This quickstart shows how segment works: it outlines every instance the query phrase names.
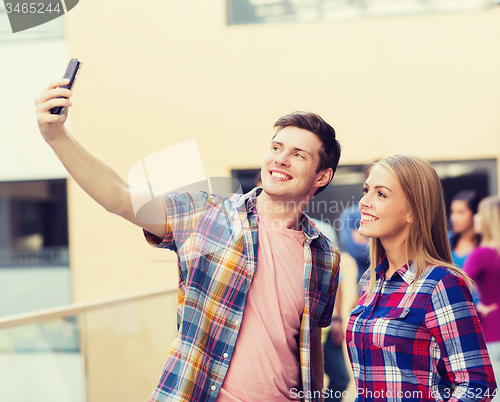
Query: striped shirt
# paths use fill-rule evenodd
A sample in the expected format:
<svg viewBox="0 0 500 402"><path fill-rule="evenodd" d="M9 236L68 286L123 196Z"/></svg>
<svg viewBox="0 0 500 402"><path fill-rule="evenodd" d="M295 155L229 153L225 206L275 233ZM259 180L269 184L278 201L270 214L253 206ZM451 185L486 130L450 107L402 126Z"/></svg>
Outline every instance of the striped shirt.
<svg viewBox="0 0 500 402"><path fill-rule="evenodd" d="M229 198L212 195L203 192L183 193L169 193L164 195L167 220L167 231L164 239L160 239L149 232L145 232L146 239L151 245L175 251L178 257L179 285L178 290L177 322L178 332L158 385L150 398L149 402L184 401L215 401L229 366L240 327L246 296L256 269L258 244L258 223L255 205L260 189L255 189L246 195L236 194ZM307 401L313 401L318 399L310 361L310 337L313 329L317 326L325 327L330 325L338 279L340 256L338 251L328 239L320 234L304 214L301 223L304 233L304 276L305 304L301 318L299 348L302 389Z"/></svg>
<svg viewBox="0 0 500 402"><path fill-rule="evenodd" d="M463 279L443 267L429 267L411 290L415 275L413 267L402 266L392 277L384 280L389 262L385 259L376 269L376 281L373 294L367 296L365 284L359 303L350 313L346 339L357 388L357 401L490 401L496 387L491 364L470 292Z"/></svg>

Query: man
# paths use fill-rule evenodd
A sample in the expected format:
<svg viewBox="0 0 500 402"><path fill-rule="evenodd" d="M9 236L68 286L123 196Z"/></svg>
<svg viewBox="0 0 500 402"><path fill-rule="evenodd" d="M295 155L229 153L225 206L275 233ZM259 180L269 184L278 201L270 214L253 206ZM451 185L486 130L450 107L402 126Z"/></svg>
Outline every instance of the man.
<svg viewBox="0 0 500 402"><path fill-rule="evenodd" d="M49 109L56 106L71 106L69 99L54 99L61 96L70 97L72 92L57 87L68 83L62 79L49 85L36 101L38 123L42 135L80 186L108 211L119 215L144 229L149 244L176 251L179 261L178 334L171 349L160 381L149 401L253 401L322 400L323 362L320 328L330 325L338 279L339 252L328 239L320 234L303 213L310 199L325 188L332 178L340 156L340 147L332 127L314 113L295 112L280 119L275 124L277 130L262 166L263 189L256 189L245 195L235 195L230 198L200 192L184 193L168 193L156 198L147 208L163 213L164 221L157 224L148 219L137 219L130 198L142 193L149 194L149 190L131 187L109 166L83 148L63 126L66 116L51 115Z"/></svg>

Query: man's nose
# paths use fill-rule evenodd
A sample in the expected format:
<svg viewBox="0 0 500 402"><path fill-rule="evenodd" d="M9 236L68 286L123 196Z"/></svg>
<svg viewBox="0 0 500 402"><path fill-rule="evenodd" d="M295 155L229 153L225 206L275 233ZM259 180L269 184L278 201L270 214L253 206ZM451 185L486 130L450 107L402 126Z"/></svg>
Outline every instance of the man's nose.
<svg viewBox="0 0 500 402"><path fill-rule="evenodd" d="M290 162L289 161L289 156L287 153L283 152L276 157L275 162L277 164L284 166L289 166Z"/></svg>

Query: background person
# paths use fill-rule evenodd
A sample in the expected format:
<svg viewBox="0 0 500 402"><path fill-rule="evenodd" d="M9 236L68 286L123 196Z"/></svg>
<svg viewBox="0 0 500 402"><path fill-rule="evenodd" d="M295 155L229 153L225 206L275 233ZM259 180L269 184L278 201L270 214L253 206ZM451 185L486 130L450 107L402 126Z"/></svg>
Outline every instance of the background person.
<svg viewBox="0 0 500 402"><path fill-rule="evenodd" d="M360 225L361 216L358 205L354 205L343 210L340 215L341 227L340 225L339 235L341 243L345 251L351 255L356 262L358 271L357 274L357 282L358 284L362 276L368 268L370 264L370 257L368 243L369 239L366 237L361 235L358 230Z"/></svg>
<svg viewBox="0 0 500 402"><path fill-rule="evenodd" d="M359 233L370 238L371 262L369 280L364 283L358 304L350 313L346 339L356 384L358 401L384 401L388 400L421 401L489 401L496 386L489 357L468 286L471 282L462 271L453 265L447 236L444 197L438 175L431 165L416 157L398 155L386 158L374 164L364 185L364 197L360 200L361 222Z"/></svg>
<svg viewBox="0 0 500 402"><path fill-rule="evenodd" d="M452 199L450 210L450 218L451 226L450 239L451 251L454 264L458 267L462 268L467 258L474 248L479 244L480 238L478 234L474 232L474 226L473 217L477 212L478 206L480 198L475 190L463 190L456 194Z"/></svg>
<svg viewBox="0 0 500 402"><path fill-rule="evenodd" d="M342 399L342 393L347 389L350 379L345 360L343 346L345 342L345 331L343 327L343 321L341 316L342 300L342 282L339 281L333 316L331 325L326 337L323 345L324 353L324 360L325 374L329 377L329 382L328 386L324 388L325 401L331 401L340 402Z"/></svg>
<svg viewBox="0 0 500 402"><path fill-rule="evenodd" d="M276 130L262 167L263 188L244 195L236 194L230 199L202 192L168 193L151 201L147 207L153 211L148 217L160 215L162 219L147 223L135 215L132 203L132 197L150 197L149 189L137 188L124 181L111 167L85 149L64 127L70 102L71 92L61 87L69 80L60 79L50 84L36 100L37 119L42 136L55 152L72 177L88 194L108 211L119 215L144 229L147 241L152 245L176 251L179 260L178 334L171 349L160 380L150 399L151 402L178 401L273 401L296 400L294 389L303 392L305 402L317 400L315 392L323 387L323 354L320 328L330 325L338 279L340 255L329 239L320 234L303 213L313 195L322 191L332 178L340 157L340 147L333 128L315 113L296 112L282 117L275 124ZM49 110L57 105L67 107L64 116L52 115Z"/></svg>
<svg viewBox="0 0 500 402"><path fill-rule="evenodd" d="M476 232L481 234L481 244L473 250L464 265L464 271L474 280L480 295L481 301L477 306L483 332L497 381L500 377L500 293L498 287L500 283L500 198L496 196L490 196L482 200L479 205L478 212L474 218ZM496 401L500 400L498 395L493 399Z"/></svg>

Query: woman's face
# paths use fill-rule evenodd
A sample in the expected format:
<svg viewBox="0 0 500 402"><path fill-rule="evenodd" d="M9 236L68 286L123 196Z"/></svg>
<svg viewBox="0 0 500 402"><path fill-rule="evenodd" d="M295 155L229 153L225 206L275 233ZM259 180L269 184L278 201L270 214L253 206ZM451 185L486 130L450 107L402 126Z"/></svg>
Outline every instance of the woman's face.
<svg viewBox="0 0 500 402"><path fill-rule="evenodd" d="M451 211L450 218L452 229L454 233L462 233L468 230L473 228L473 213L467 205L466 201L462 200L456 200L451 203Z"/></svg>
<svg viewBox="0 0 500 402"><path fill-rule="evenodd" d="M372 170L364 185L364 195L359 204L361 213L361 221L359 231L360 234L367 237L378 238L382 241L387 240L395 240L401 242L406 238L409 230L410 215L407 209L407 204L403 189L392 173L387 169L380 165L376 165Z"/></svg>

